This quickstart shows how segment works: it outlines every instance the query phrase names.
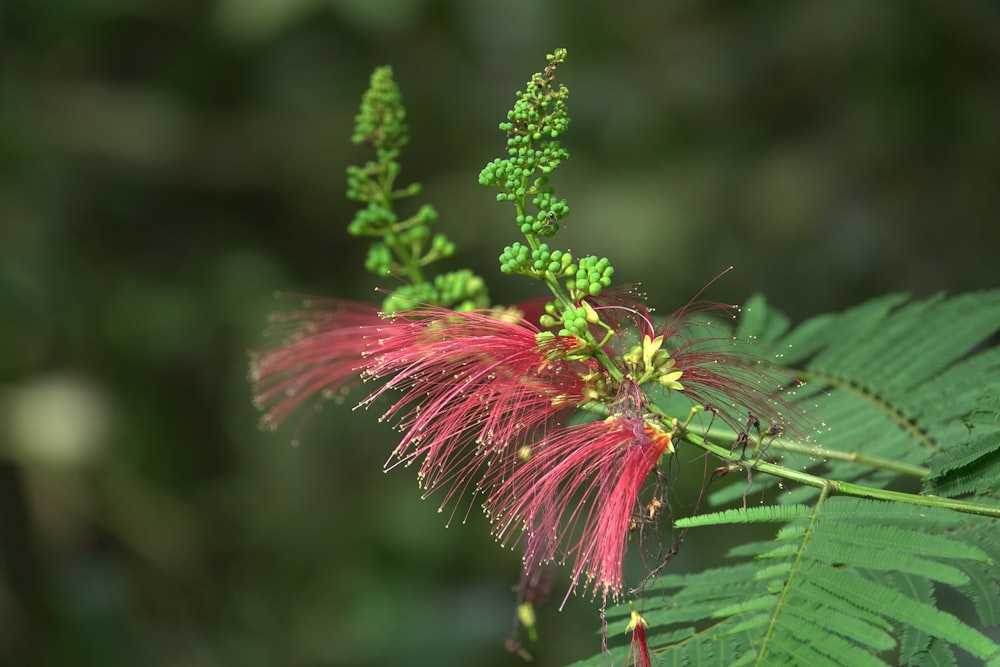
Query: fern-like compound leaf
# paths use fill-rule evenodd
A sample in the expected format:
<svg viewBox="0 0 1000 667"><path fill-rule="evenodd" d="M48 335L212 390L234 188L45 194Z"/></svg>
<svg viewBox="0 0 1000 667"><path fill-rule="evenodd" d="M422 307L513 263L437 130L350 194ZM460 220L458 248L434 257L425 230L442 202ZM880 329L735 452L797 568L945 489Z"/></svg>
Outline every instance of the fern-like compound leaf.
<svg viewBox="0 0 1000 667"><path fill-rule="evenodd" d="M996 519L907 503L834 496L837 481L961 499L986 507L997 504L1000 492L1000 348L989 343L1000 327L1000 289L953 297L909 301L903 296L886 296L840 314L818 316L791 330L786 319L757 297L747 305L736 335L775 353L775 362L808 383L786 397L814 415L819 426L804 444L782 436L763 443L761 459L831 481L823 492L763 474L752 459L743 462L747 475L728 474L729 483L709 495L709 503L724 508L675 521L676 529L689 530L684 548L694 548L699 540L725 539L729 526L757 524L758 530L772 528L773 540L750 540L728 549L728 564L689 574L663 574L647 583L637 604L648 621L649 646L659 665L955 665L960 659L1000 666L1000 647L985 630L1000 623L1000 524ZM609 652L576 664L580 667L624 663L629 647L611 631ZM731 445L738 434L709 421L701 433L721 446ZM606 610L608 628L626 624L631 608L623 606Z"/></svg>

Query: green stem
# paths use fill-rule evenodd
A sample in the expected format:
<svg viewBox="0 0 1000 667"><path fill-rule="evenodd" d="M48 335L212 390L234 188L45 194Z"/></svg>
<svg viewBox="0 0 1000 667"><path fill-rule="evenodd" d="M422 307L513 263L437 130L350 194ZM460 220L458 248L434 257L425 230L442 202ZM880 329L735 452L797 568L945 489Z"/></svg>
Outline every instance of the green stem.
<svg viewBox="0 0 1000 667"><path fill-rule="evenodd" d="M748 466L754 470L816 488L823 489L828 487L830 493L888 501L920 506L934 507L972 514L1000 518L1000 507L996 506L928 495L919 495L864 486L847 482L828 479L761 460L747 461L741 459L725 448L709 441L697 433L689 431L682 436L686 441L699 448L735 465Z"/></svg>
<svg viewBox="0 0 1000 667"><path fill-rule="evenodd" d="M620 382L624 377L621 371L613 361L604 351L596 339L588 333L586 341L594 357L604 368L615 382ZM544 274L544 281L550 291L561 306L564 313L572 312L576 307L567 291L555 276L546 270ZM516 199L515 205L518 217L526 215L526 195ZM524 234L528 244L533 250L537 250L540 244L535 233ZM525 176L523 180L525 187L529 177Z"/></svg>
<svg viewBox="0 0 1000 667"><path fill-rule="evenodd" d="M408 248L397 241L388 244L399 261L396 267L411 284L418 285L425 283L421 269L420 246L412 243ZM389 163L380 163L378 204L391 213L395 212L394 202L397 197L394 189L395 177ZM387 230L397 235L409 228L420 223L416 215L394 224ZM388 233L383 232L383 240Z"/></svg>
<svg viewBox="0 0 1000 667"><path fill-rule="evenodd" d="M802 567L807 546L815 532L821 509L831 490L830 485L824 485L817 500L804 532L790 570L785 580L768 624L768 628L763 638L754 665L760 665L764 664L769 645L775 634L780 614L785 607L785 603L793 587L794 582Z"/></svg>
<svg viewBox="0 0 1000 667"><path fill-rule="evenodd" d="M843 452L786 440L774 443L775 447L783 451L808 454L831 460L837 460L856 463L879 469L885 470L920 479L927 477L931 473L929 468L903 462L872 456L858 452Z"/></svg>
<svg viewBox="0 0 1000 667"><path fill-rule="evenodd" d="M783 438L776 438L772 441L768 440L768 446L782 451L803 454L833 460L855 463L920 479L924 478L931 472L928 468L907 463L873 456L858 452L846 452L828 449ZM708 430L692 425L688 429L710 440Z"/></svg>

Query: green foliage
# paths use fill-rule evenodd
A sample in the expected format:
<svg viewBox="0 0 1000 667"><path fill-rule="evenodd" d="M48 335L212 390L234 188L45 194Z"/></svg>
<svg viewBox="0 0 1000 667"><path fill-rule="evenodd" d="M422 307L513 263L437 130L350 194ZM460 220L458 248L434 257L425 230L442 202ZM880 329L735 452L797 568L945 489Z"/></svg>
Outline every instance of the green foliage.
<svg viewBox="0 0 1000 667"><path fill-rule="evenodd" d="M690 575L665 575L646 589L645 617L655 628L674 630L699 621L703 628L689 631L659 651L660 663L685 662L693 656L712 656L693 664L722 664L719 644L743 658L738 664L802 664L804 656L821 665L885 664L886 652L909 646L904 664L933 664L923 657L933 637L983 659L998 655L999 646L955 616L934 607L933 583L942 582L968 595L978 606L996 599L996 594L970 588L970 571L982 576L993 568L993 555L979 545L981 535L996 527L991 519L958 516L946 510L928 510L857 499L833 498L818 502L812 509L798 505L722 512L677 523L683 527L788 520L773 542L748 543L730 552L730 557L755 559ZM625 605L608 611L607 618L612 625L624 618Z"/></svg>
<svg viewBox="0 0 1000 667"><path fill-rule="evenodd" d="M971 493L978 495L995 495L1000 477L1000 399L994 386L982 395L969 415L963 420L971 438L967 443L946 449L929 461L930 474L926 482L928 492L949 496Z"/></svg>
<svg viewBox="0 0 1000 667"><path fill-rule="evenodd" d="M817 487L785 488L777 497L778 504L732 508L675 521L676 529L696 531L687 537L687 548L696 548L698 533L710 526L780 523L774 539L736 545L727 555L736 562L696 573L658 576L641 591L643 616L650 622L649 643L660 665L811 664L815 665L956 664L957 649L982 661L1000 662L1000 647L979 628L1000 624L1000 589L995 572L1000 558L1000 537L994 493L998 482L998 369L1000 348L984 345L1000 326L1000 289L973 294L908 302L901 295L877 299L841 314L815 317L789 332L788 321L756 297L747 308L737 333L777 352L774 359L808 384L791 398L825 420L814 436L816 448L779 437L765 443L764 460L744 459L724 448L709 450L750 473L754 497L782 480L799 479ZM747 484L732 484L709 496L716 505L747 497ZM690 434L689 441L730 443L735 434L714 426L705 429L707 441ZM631 611L621 604L605 614L611 628L623 627ZM907 485L907 477L924 479L921 495L881 489ZM578 666L608 664L608 655L597 655ZM964 598L950 613L937 600ZM623 645L610 649L617 662L629 649ZM831 497L838 493L902 501ZM929 494L965 497L955 502ZM960 611L972 607L975 619Z"/></svg>
<svg viewBox="0 0 1000 667"><path fill-rule="evenodd" d="M432 281L424 277L425 266L454 254L454 244L442 233L431 234L429 226L437 219L437 212L429 205L423 205L410 217L400 220L395 209L395 201L417 195L421 189L417 183L396 190L395 181L401 170L398 157L409 139L401 93L392 76L392 69L386 66L375 69L355 120L352 143L369 145L376 152L376 160L370 160L362 166L349 166L347 198L366 204L356 215L348 227L350 235L377 237L370 247L365 263L366 268L377 275L402 277L408 284L391 292L382 303L382 311L390 313L421 305L435 305L460 309L483 308L491 305L484 281L467 270L440 275Z"/></svg>
<svg viewBox="0 0 1000 667"><path fill-rule="evenodd" d="M568 128L570 119L566 103L569 92L565 85L555 83L556 70L566 59L567 49L559 48L546 56L547 64L543 71L534 74L517 96L514 106L498 128L506 134L507 158L495 158L480 171L479 184L498 190L497 201L514 203L516 223L526 242L505 247L499 258L501 272L526 276L544 283L555 298L545 306L545 313L539 317L539 324L545 329L556 329L559 335L578 338L582 356L591 356L615 377L618 373L603 350L612 330L593 309L587 310L581 299L599 295L611 282L614 270L607 258L585 257L576 262L569 250L553 248L541 239L554 236L560 227L558 221L570 214L567 202L556 197L548 177L569 155L558 139ZM595 334L595 326L607 334L602 338Z"/></svg>
<svg viewBox="0 0 1000 667"><path fill-rule="evenodd" d="M882 487L898 481L900 470L908 470L910 476L923 478L937 455L950 458L966 450L972 438L967 423L982 395L996 385L1000 363L1000 348L977 349L997 328L1000 317L1000 289L950 298L939 297L907 303L899 294L876 299L836 315L818 315L787 333L787 321L758 299L739 328L737 337L754 339L760 347L777 351L773 360L807 383L793 394L794 400L822 421L813 437L824 449L842 453L837 459L796 456L795 466L825 466L824 477ZM729 487L712 496L714 503L727 502L743 494ZM815 489L799 489L783 497L794 503L815 494ZM896 462L894 469L868 465L874 459ZM990 429L979 428L980 438L991 439ZM774 485L774 480L760 479L761 486Z"/></svg>

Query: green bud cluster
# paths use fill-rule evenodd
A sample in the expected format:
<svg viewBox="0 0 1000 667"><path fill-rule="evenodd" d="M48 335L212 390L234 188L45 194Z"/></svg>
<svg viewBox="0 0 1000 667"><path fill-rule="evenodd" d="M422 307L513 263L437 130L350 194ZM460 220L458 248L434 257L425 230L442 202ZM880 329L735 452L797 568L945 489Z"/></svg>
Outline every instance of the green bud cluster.
<svg viewBox="0 0 1000 667"><path fill-rule="evenodd" d="M435 277L434 285L438 293L437 304L460 311L486 308L491 305L485 280L468 269L463 269L442 274Z"/></svg>
<svg viewBox="0 0 1000 667"><path fill-rule="evenodd" d="M403 230L398 233L389 233L384 236L384 240L372 243L365 261L365 267L374 274L385 276L393 275L393 270L397 263L393 251L393 247L402 245L412 247L424 246L430 237L430 246L421 258L422 265L453 255L456 246L443 234L435 234L431 237L429 229L422 225Z"/></svg>
<svg viewBox="0 0 1000 667"><path fill-rule="evenodd" d="M614 270L607 258L598 258L594 256L588 256L580 259L574 280L567 282L571 295L582 296L597 296L606 287L610 286Z"/></svg>
<svg viewBox="0 0 1000 667"><path fill-rule="evenodd" d="M398 189L393 185L401 170L397 158L408 141L405 109L390 67L379 67L373 73L356 117L352 142L369 144L375 150L376 159L347 169L347 198L364 204L347 228L351 235L375 237L366 257L365 267L379 276L400 276L410 283L391 294L383 304L383 311L392 312L418 305L485 307L489 305L483 280L466 271L438 276L432 283L423 276L423 268L433 262L454 254L454 244L443 234L432 234L429 227L438 217L431 205L422 205L415 214L401 219L395 209L396 201L418 195L422 188L416 183Z"/></svg>
<svg viewBox="0 0 1000 667"><path fill-rule="evenodd" d="M589 335L591 324L595 324L597 320L593 315L594 311L582 306L578 306L573 309L564 312L562 318L562 328L559 332L559 335L573 335L578 337L585 338Z"/></svg>
<svg viewBox="0 0 1000 667"><path fill-rule="evenodd" d="M388 314L429 305L434 305L461 311L486 308L491 305L485 281L470 270L464 269L437 275L433 282L402 286L393 292L383 301L382 312Z"/></svg>
<svg viewBox="0 0 1000 667"><path fill-rule="evenodd" d="M351 138L354 144L368 143L376 149L379 163L389 163L397 157L400 149L408 143L408 128L405 122L406 114L400 91L393 78L391 67L386 66L375 69L370 79L369 87L363 95L360 110L355 119L355 128Z"/></svg>
<svg viewBox="0 0 1000 667"><path fill-rule="evenodd" d="M566 200L554 198L551 187L539 190L532 200L532 204L538 209L539 213L531 227L530 232L538 236L553 236L559 227L557 221L567 217L570 211ZM538 182L544 185L549 180L542 177ZM529 233L522 224L521 231L525 234Z"/></svg>
<svg viewBox="0 0 1000 667"><path fill-rule="evenodd" d="M385 314L390 314L415 308L433 303L438 294L433 284L427 282L413 285L404 285L391 293L382 301L381 312Z"/></svg>
<svg viewBox="0 0 1000 667"><path fill-rule="evenodd" d="M569 208L565 200L557 199L548 183L547 175L570 156L557 139L569 126L569 117L565 102L568 95L568 89L564 85L554 86L556 68L565 60L566 49L558 49L547 57L549 63L542 73L536 73L526 85L526 90L517 92L517 101L498 128L507 135L507 157L495 159L484 167L479 176L480 184L500 190L496 199L515 203L518 212L516 221L521 232L529 237L551 237L559 228L558 221L568 216ZM526 204L529 200L538 213L528 213Z"/></svg>
<svg viewBox="0 0 1000 667"><path fill-rule="evenodd" d="M578 272L570 253L559 250L551 250L547 244L543 243L533 249L516 241L512 246L507 246L500 256L501 272L505 273L526 275L543 280L549 277L558 279L574 275Z"/></svg>
<svg viewBox="0 0 1000 667"><path fill-rule="evenodd" d="M547 57L547 65L541 73L534 74L523 90L517 93L515 104L498 128L506 134L506 157L493 159L479 174L479 184L497 189L497 201L514 203L516 223L526 242L505 247L499 258L501 272L527 276L544 282L554 297L538 320L542 328L580 339L582 353L597 359L613 378L621 375L604 352L605 343L615 332L584 299L598 295L610 285L614 271L607 258L587 257L577 262L569 251L553 249L546 240L558 231L560 222L571 212L566 201L557 197L549 182L549 176L569 155L558 140L568 127L567 88L555 82L556 70L566 59L566 49L558 49Z"/></svg>

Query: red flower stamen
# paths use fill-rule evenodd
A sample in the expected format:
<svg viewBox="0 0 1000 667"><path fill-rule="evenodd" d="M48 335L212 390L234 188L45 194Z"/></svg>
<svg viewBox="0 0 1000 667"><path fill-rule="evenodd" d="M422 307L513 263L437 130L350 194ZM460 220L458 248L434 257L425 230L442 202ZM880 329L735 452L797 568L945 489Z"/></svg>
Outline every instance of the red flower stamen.
<svg viewBox="0 0 1000 667"><path fill-rule="evenodd" d="M780 396L786 386L799 384L774 364L757 355L748 343L721 333L717 321L733 319L738 310L736 306L705 301L692 301L668 317L660 327L655 327L649 308L630 293L612 293L596 301L594 308L620 335L613 341L620 353L645 338L663 337L662 348L668 352L673 363L669 370L680 371L681 393L697 404L712 406L722 419L739 433L745 426L748 412L753 414L765 427L774 426L785 432L802 435L802 424L812 421L804 411Z"/></svg>
<svg viewBox="0 0 1000 667"><path fill-rule="evenodd" d="M629 530L639 502L640 493L661 456L673 450L669 434L644 417L640 404L629 401L604 420L554 429L536 446L536 451L491 493L484 506L494 525L494 532L504 545L517 542L522 532L526 534L525 568L529 571L547 562L573 560L570 592L583 580L596 594L617 596L623 588L622 566Z"/></svg>
<svg viewBox="0 0 1000 667"><path fill-rule="evenodd" d="M524 455L522 447L530 447L539 431L567 414L583 400L580 372L560 357L575 344L574 338L538 337L539 329L502 311L457 312L428 307L393 317L386 328L379 331L368 353L367 376L388 381L362 403L369 404L391 388L404 392L382 418L397 418L404 436L393 454L398 463L387 463L387 467L421 461L419 476L426 496L443 486L449 487L441 506L473 487L473 495L485 490L480 480L486 463L498 471L511 469Z"/></svg>
<svg viewBox="0 0 1000 667"><path fill-rule="evenodd" d="M748 412L763 425L803 437L804 425L813 421L804 410L781 397L786 386L796 387L801 384L773 363L758 355L749 342L737 340L734 336L713 336L712 325L695 321L700 315L733 319L738 310L736 306L706 302L692 302L669 317L659 330L675 364L674 368L683 372L680 381L684 388L682 392L694 402L713 407L724 421L738 433L746 427Z"/></svg>
<svg viewBox="0 0 1000 667"><path fill-rule="evenodd" d="M274 428L299 406L317 394L332 397L352 383L359 381L361 372L367 363L362 354L367 345L366 337L383 324L374 305L330 299L308 299L301 310L273 314L268 334L284 336L284 340L276 347L253 354L251 362L251 378L254 384L254 404L266 411L261 420L262 427Z"/></svg>

